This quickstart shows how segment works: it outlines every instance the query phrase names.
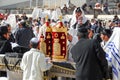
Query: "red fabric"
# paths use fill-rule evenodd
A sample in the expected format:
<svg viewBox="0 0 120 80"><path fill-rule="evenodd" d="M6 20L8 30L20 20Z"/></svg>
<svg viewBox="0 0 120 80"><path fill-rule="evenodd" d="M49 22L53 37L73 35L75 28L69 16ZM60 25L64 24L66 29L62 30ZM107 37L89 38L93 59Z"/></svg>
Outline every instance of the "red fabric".
<svg viewBox="0 0 120 80"><path fill-rule="evenodd" d="M61 22L59 22L60 26L63 26L63 23Z"/></svg>
<svg viewBox="0 0 120 80"><path fill-rule="evenodd" d="M46 26L49 26L49 22L46 22Z"/></svg>
<svg viewBox="0 0 120 80"><path fill-rule="evenodd" d="M4 14L0 13L0 19L4 19L5 15L4 17Z"/></svg>

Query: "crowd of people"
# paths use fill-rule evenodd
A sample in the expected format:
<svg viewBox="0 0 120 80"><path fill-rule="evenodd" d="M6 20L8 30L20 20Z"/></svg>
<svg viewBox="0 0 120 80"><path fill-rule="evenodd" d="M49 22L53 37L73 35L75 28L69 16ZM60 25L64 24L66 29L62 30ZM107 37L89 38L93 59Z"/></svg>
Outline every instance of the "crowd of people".
<svg viewBox="0 0 120 80"><path fill-rule="evenodd" d="M64 21L63 23L68 30L67 37L68 53L69 55L67 60L72 61L76 63L76 80L102 80L102 78L108 79L112 78L109 75L108 65L107 61L105 57L105 53L103 49L104 46L107 42L112 34L114 28L116 27L120 27L120 20L118 16L116 15L115 15L113 20L105 21L94 19L89 20L87 17L86 18L84 12L81 7L78 7L74 9L73 15L68 21ZM29 18L25 13L21 16L16 16L16 20L17 24L15 29L13 33L11 29L12 26L4 21L1 22L0 29L0 54L4 54L7 52L14 52L13 48L12 47L12 43L15 43L26 48L30 48L30 50L23 55L21 66L20 66L23 71L23 80L42 80L43 75L42 72L47 70L51 67L52 63L48 68L46 61L45 60L45 55L37 49L39 49L39 47L38 46L40 37L39 33L40 33L42 27L45 23L45 17L38 17L37 19L33 19L32 17ZM51 26L55 26L55 24L60 20L48 19L49 22Z"/></svg>
<svg viewBox="0 0 120 80"><path fill-rule="evenodd" d="M95 2L96 1L90 0L90 1L83 4L83 3L81 7L86 14L94 14L94 9L97 12L98 11L99 12L99 14L108 14L109 16L110 14L114 14L116 13L119 14L120 12L119 11L120 10L120 2L119 1L113 1L113 4L116 4L116 5L112 5L112 6L110 5L111 3L108 3L108 1L103 1L103 2L100 2L100 1L99 2ZM64 4L64 7L61 9L63 14L70 14L71 13L71 10L74 10L69 8L71 8L71 5L70 4L72 4L71 2L69 3L70 6L67 6L67 4ZM73 3L72 8L75 8L76 6ZM114 6L114 8L112 8ZM99 9L99 10L96 10ZM74 5L74 6L73 6Z"/></svg>

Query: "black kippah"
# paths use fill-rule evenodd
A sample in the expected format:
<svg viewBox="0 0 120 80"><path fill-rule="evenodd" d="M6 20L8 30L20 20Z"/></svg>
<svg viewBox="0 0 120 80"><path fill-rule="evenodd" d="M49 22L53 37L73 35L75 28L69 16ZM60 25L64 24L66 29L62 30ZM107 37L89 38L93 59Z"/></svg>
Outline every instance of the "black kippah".
<svg viewBox="0 0 120 80"><path fill-rule="evenodd" d="M101 33L101 34L106 35L109 37L111 36L112 32L110 29L104 29Z"/></svg>
<svg viewBox="0 0 120 80"><path fill-rule="evenodd" d="M8 31L8 30L7 26L0 26L0 34L2 35L7 33Z"/></svg>
<svg viewBox="0 0 120 80"><path fill-rule="evenodd" d="M78 32L83 33L87 33L88 32L87 28L83 27L79 27L81 28L78 28Z"/></svg>
<svg viewBox="0 0 120 80"><path fill-rule="evenodd" d="M105 35L111 34L111 30L109 29L104 29L101 33Z"/></svg>

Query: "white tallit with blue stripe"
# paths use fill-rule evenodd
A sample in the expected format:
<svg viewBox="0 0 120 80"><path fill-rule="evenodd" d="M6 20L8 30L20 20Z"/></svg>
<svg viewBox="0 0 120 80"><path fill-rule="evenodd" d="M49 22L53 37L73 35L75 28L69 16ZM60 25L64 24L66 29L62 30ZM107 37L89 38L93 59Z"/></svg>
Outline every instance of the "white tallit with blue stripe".
<svg viewBox="0 0 120 80"><path fill-rule="evenodd" d="M106 53L106 57L110 66L112 67L113 76L113 80L120 80L120 28L119 27L115 27L113 31L113 33L109 40L104 47L104 49Z"/></svg>

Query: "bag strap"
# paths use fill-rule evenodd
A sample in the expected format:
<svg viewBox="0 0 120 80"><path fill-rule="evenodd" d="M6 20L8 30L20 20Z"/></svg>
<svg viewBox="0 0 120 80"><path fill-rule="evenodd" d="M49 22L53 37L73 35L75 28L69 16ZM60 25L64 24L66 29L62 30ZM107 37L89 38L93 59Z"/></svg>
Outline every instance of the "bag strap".
<svg viewBox="0 0 120 80"><path fill-rule="evenodd" d="M13 70L16 66L21 60L22 59L18 59L17 61L12 68L9 67L8 62L5 56L4 55L3 60L4 62L6 67L7 67L8 70Z"/></svg>
<svg viewBox="0 0 120 80"><path fill-rule="evenodd" d="M12 69L14 69L19 62L20 64L21 59L18 59L16 63L15 64Z"/></svg>
<svg viewBox="0 0 120 80"><path fill-rule="evenodd" d="M4 55L3 60L4 62L6 67L7 67L8 70L10 70L9 65L8 67L8 62L5 56Z"/></svg>

